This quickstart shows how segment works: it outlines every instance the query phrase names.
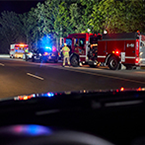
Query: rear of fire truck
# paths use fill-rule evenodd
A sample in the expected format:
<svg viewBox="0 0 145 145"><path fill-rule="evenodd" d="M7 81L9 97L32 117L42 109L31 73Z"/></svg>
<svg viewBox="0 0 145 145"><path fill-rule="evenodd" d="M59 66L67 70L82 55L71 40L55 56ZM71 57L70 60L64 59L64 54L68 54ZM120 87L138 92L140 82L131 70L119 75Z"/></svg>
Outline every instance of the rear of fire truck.
<svg viewBox="0 0 145 145"><path fill-rule="evenodd" d="M140 37L140 45L139 56L140 66L145 66L145 34L141 34Z"/></svg>
<svg viewBox="0 0 145 145"><path fill-rule="evenodd" d="M122 68L123 65L124 67L125 65L126 69L131 69L139 67L145 65L145 35L142 34L141 35L139 31L135 33L127 33L113 34L109 34L103 35L103 36L102 40L98 40L97 55L93 54L96 57L89 58L89 64L91 66L97 66L97 64L101 63L108 66L111 70L117 70ZM90 64L91 61L92 64Z"/></svg>

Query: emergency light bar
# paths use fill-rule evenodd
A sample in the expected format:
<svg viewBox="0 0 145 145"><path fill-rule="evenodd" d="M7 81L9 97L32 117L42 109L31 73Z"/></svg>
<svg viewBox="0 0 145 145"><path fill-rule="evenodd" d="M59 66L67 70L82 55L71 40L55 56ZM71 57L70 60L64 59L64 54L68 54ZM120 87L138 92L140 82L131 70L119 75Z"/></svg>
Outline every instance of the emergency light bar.
<svg viewBox="0 0 145 145"><path fill-rule="evenodd" d="M24 44L16 44L15 47L28 47L28 45Z"/></svg>

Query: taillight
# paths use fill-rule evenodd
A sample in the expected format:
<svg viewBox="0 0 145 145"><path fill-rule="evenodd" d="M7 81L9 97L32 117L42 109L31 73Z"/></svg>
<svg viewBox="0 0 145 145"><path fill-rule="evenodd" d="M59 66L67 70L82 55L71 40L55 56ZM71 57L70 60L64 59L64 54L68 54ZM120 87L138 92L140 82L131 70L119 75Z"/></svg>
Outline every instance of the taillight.
<svg viewBox="0 0 145 145"><path fill-rule="evenodd" d="M135 61L135 63L139 63L139 58L136 58Z"/></svg>
<svg viewBox="0 0 145 145"><path fill-rule="evenodd" d="M124 87L121 87L120 91L124 91L125 90Z"/></svg>
<svg viewBox="0 0 145 145"><path fill-rule="evenodd" d="M115 51L115 54L118 55L119 55L119 51Z"/></svg>
<svg viewBox="0 0 145 145"><path fill-rule="evenodd" d="M116 51L112 51L112 53L119 56L120 55L120 51L118 50L114 50Z"/></svg>

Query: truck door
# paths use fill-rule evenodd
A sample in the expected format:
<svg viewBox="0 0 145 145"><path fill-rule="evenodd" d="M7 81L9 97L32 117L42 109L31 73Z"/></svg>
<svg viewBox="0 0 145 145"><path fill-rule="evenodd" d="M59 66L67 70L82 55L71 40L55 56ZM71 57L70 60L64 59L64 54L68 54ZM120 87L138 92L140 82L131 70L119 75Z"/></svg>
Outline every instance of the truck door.
<svg viewBox="0 0 145 145"><path fill-rule="evenodd" d="M105 41L98 41L98 51L97 60L100 62L105 62L106 54L107 46L107 42Z"/></svg>
<svg viewBox="0 0 145 145"><path fill-rule="evenodd" d="M137 40L126 40L125 43L125 63L130 64L135 64L135 62L137 51L138 45L136 41Z"/></svg>

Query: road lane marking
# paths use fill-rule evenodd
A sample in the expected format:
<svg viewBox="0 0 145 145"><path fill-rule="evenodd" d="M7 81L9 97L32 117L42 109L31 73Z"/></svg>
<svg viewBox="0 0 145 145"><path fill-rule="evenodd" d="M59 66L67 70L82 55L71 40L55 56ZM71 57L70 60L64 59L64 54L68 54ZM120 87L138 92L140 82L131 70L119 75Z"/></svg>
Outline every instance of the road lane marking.
<svg viewBox="0 0 145 145"><path fill-rule="evenodd" d="M144 102L143 100L132 100L134 101L130 101L116 102L110 102L105 104L105 107L120 106L129 105L140 104Z"/></svg>
<svg viewBox="0 0 145 145"><path fill-rule="evenodd" d="M27 73L27 75L41 80L44 80L44 78L34 75L30 73Z"/></svg>
<svg viewBox="0 0 145 145"><path fill-rule="evenodd" d="M41 115L52 114L60 112L60 110L56 109L58 110L48 110L36 112L36 115Z"/></svg>
<svg viewBox="0 0 145 145"><path fill-rule="evenodd" d="M49 67L59 69L71 71L76 72L87 74L99 76L113 79L124 81L136 83L140 84L144 84L145 86L145 82L138 81L134 80L127 79L119 77L115 77L101 74L98 74L90 72L82 71L84 70L81 71L71 67L66 68L68 67L64 67L60 66L62 67L49 65L44 65L45 67ZM39 64L38 64L32 63L39 66L41 65ZM98 70L100 70L99 67Z"/></svg>
<svg viewBox="0 0 145 145"><path fill-rule="evenodd" d="M4 64L0 63L1 66L6 66Z"/></svg>
<svg viewBox="0 0 145 145"><path fill-rule="evenodd" d="M140 84L144 84L145 86L145 82L144 82L133 80L122 78L111 76L100 74L95 74L97 73L83 71L77 70L73 68L72 69L66 68L57 67L53 66L47 66L49 67L61 69L70 71L82 73L87 74L98 76L103 77L114 79L118 80L131 82Z"/></svg>

